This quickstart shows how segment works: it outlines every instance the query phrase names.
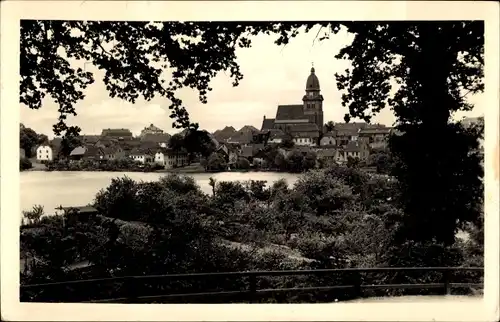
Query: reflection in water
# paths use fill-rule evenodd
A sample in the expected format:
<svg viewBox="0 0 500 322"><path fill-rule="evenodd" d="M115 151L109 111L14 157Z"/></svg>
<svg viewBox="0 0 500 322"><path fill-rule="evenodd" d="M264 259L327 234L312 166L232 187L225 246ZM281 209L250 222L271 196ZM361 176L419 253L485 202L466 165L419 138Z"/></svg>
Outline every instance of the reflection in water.
<svg viewBox="0 0 500 322"><path fill-rule="evenodd" d="M154 181L165 175L164 173L142 173L134 172L130 173L120 172L55 172L29 171L20 173L20 210L29 210L36 204L43 205L47 214L53 213L55 208L59 206L76 206L85 205L93 201L96 194L100 189L105 188L110 184L112 178L127 176L138 181ZM211 188L209 185L209 178L213 177L218 181L235 181L258 180L265 180L269 183L281 179L286 179L289 184L293 184L297 180L298 175L286 173L260 172L225 172L221 173L199 173L187 174L195 179L198 184L205 193L211 194Z"/></svg>

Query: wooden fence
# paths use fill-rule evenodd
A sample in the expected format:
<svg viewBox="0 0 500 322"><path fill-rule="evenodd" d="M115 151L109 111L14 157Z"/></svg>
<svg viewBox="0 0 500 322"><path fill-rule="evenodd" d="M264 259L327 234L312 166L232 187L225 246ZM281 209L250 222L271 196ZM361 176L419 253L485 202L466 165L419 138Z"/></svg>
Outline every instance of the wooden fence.
<svg viewBox="0 0 500 322"><path fill-rule="evenodd" d="M82 280L26 285L21 285L21 301L29 301L27 294L34 294L45 291L56 294L59 299L54 299L50 301L65 302L65 293L69 289L84 289L91 294L93 288L103 284L112 288L119 284L125 289L120 294L126 297L116 298L83 299L76 302L113 303L137 303L160 302L166 303L181 299L182 303L196 303L197 299L204 298L239 297L244 302L255 302L260 296L286 292L325 292L337 290L352 290L357 297L363 297L366 290L414 289L436 289L441 294L451 294L452 289L461 288L483 288L483 282L474 282L454 281L457 272L475 272L482 276L484 268L478 267L388 267L384 268L356 268L301 270L275 271L252 271L157 275L112 277L108 278ZM221 278L235 280L247 279L245 290L224 290L197 292L144 295L139 291L142 284L152 284L176 281L197 280L215 280ZM350 285L332 285L308 287L258 288L257 278L266 277L277 277L307 275L320 276L329 276L333 274L349 275ZM440 273L440 281L436 283L384 284L363 284L363 276L371 273L379 274L388 272L409 274L413 272Z"/></svg>

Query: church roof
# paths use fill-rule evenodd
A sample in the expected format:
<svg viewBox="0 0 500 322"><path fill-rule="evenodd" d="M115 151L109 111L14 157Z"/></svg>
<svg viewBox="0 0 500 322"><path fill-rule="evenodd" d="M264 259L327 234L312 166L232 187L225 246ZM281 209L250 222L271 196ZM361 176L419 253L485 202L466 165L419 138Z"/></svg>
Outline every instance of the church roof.
<svg viewBox="0 0 500 322"><path fill-rule="evenodd" d="M311 73L308 77L306 83L306 90L320 90L320 86L319 81L316 75L315 74L315 70L313 66L311 69Z"/></svg>
<svg viewBox="0 0 500 322"><path fill-rule="evenodd" d="M277 120L295 120L304 118L303 110L303 106L302 104L298 105L297 104L295 105L279 105L277 110L276 119Z"/></svg>
<svg viewBox="0 0 500 322"><path fill-rule="evenodd" d="M264 119L262 123L261 131L267 130L271 130L270 129L274 128L274 123L275 119Z"/></svg>
<svg viewBox="0 0 500 322"><path fill-rule="evenodd" d="M295 132L318 132L319 130L317 124L313 123L305 123L303 124L296 124L289 126L289 128L290 132L294 133Z"/></svg>

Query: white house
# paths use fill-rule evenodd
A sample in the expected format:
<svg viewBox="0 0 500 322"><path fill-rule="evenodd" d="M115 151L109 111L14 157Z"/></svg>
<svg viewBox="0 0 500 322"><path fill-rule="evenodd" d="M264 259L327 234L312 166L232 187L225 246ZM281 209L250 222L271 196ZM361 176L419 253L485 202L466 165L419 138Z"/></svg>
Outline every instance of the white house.
<svg viewBox="0 0 500 322"><path fill-rule="evenodd" d="M153 156L149 151L137 148L136 148L132 150L129 156L130 158L136 162L138 162L144 164L148 163L153 161L154 157Z"/></svg>
<svg viewBox="0 0 500 322"><path fill-rule="evenodd" d="M179 152L175 152L171 149L162 148L157 151L154 156L154 162L165 167L165 169L169 169L175 167L185 166L188 162L188 157L187 153Z"/></svg>
<svg viewBox="0 0 500 322"><path fill-rule="evenodd" d="M295 145L302 146L316 146L316 139L311 137L305 136L296 136L293 139L293 143L294 141Z"/></svg>
<svg viewBox="0 0 500 322"><path fill-rule="evenodd" d="M52 148L48 145L41 145L37 147L36 151L36 155L37 161L49 161L53 160L53 152Z"/></svg>
<svg viewBox="0 0 500 322"><path fill-rule="evenodd" d="M330 132L331 133L327 133L321 138L320 143L321 146L334 145L336 144L335 137L335 135L334 134Z"/></svg>

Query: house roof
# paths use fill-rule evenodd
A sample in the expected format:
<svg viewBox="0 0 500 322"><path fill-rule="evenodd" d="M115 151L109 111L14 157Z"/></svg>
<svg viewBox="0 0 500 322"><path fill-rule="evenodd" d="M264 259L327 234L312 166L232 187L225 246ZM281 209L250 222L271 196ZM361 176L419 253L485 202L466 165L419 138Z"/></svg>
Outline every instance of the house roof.
<svg viewBox="0 0 500 322"><path fill-rule="evenodd" d="M99 135L81 135L80 138L82 142L95 143L97 143L101 138L101 136Z"/></svg>
<svg viewBox="0 0 500 322"><path fill-rule="evenodd" d="M334 137L337 135L333 132L328 132L324 134L323 137Z"/></svg>
<svg viewBox="0 0 500 322"><path fill-rule="evenodd" d="M96 156L103 153L103 149L102 149L99 147L91 146L86 147L85 156Z"/></svg>
<svg viewBox="0 0 500 322"><path fill-rule="evenodd" d="M87 148L83 146L78 146L80 147L77 147L70 152L70 156L83 156L85 153Z"/></svg>
<svg viewBox="0 0 500 322"><path fill-rule="evenodd" d="M345 152L359 152L361 151L363 147L361 143L356 141L350 141L346 146L344 149Z"/></svg>
<svg viewBox="0 0 500 322"><path fill-rule="evenodd" d="M171 136L170 135L166 133L161 133L163 134L146 134L141 137L141 141L144 142L167 143L168 143L170 139Z"/></svg>
<svg viewBox="0 0 500 322"><path fill-rule="evenodd" d="M274 123L275 119L273 117L272 119L264 118L262 123L261 130L269 130L274 128Z"/></svg>
<svg viewBox="0 0 500 322"><path fill-rule="evenodd" d="M292 120L303 119L304 117L303 109L303 105L301 104L299 105L279 105L277 109L276 120Z"/></svg>
<svg viewBox="0 0 500 322"><path fill-rule="evenodd" d="M135 147L130 151L130 155L149 155L153 154L150 149L141 147Z"/></svg>
<svg viewBox="0 0 500 322"><path fill-rule="evenodd" d="M247 144L251 142L252 142L253 136L253 132L247 131L243 131L245 132L238 132L234 134L229 138L226 140L230 143L234 143Z"/></svg>
<svg viewBox="0 0 500 322"><path fill-rule="evenodd" d="M391 128L364 128L366 129L361 129L359 132L360 135L364 135L381 134L388 134L391 132Z"/></svg>
<svg viewBox="0 0 500 322"><path fill-rule="evenodd" d="M154 125L152 122L149 126L144 128L143 131L145 130L148 131L146 130L155 131L164 131Z"/></svg>
<svg viewBox="0 0 500 322"><path fill-rule="evenodd" d="M271 130L270 133L270 139L280 139L280 138L282 139L285 135L285 133L283 131L279 130Z"/></svg>
<svg viewBox="0 0 500 322"><path fill-rule="evenodd" d="M305 123L303 124L294 124L289 126L289 130L291 133L302 132L319 132L317 124L313 123Z"/></svg>
<svg viewBox="0 0 500 322"><path fill-rule="evenodd" d="M128 129L122 129L124 128L120 129L103 129L102 132L101 136L105 136L122 137L129 137L133 136L132 132Z"/></svg>

